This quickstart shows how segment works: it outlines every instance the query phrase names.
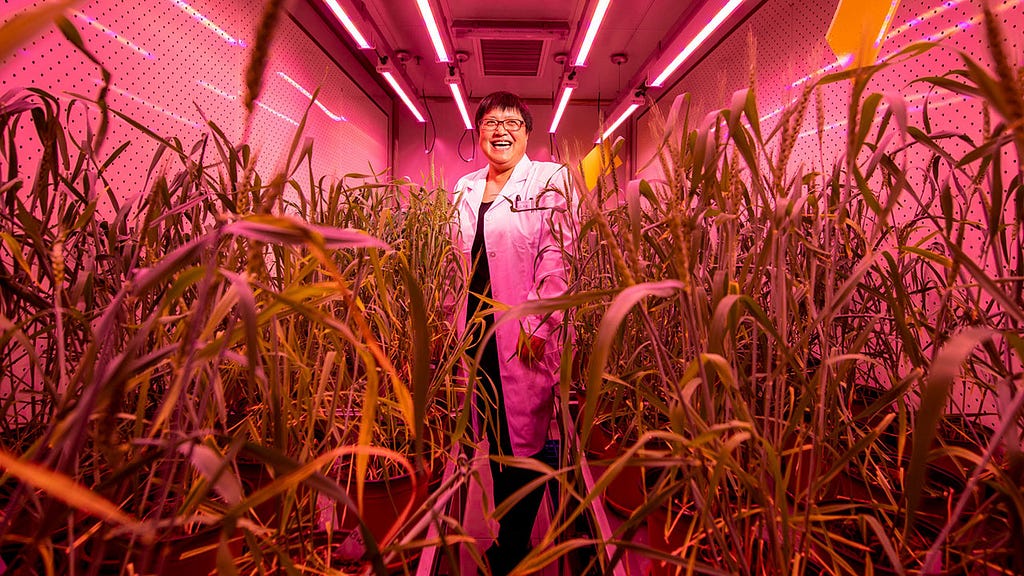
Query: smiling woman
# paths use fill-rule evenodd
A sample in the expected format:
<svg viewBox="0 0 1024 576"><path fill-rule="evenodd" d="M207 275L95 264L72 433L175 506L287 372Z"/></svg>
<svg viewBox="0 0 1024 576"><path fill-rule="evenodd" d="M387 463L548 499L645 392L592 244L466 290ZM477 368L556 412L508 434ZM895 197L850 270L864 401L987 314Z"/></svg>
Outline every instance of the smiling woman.
<svg viewBox="0 0 1024 576"><path fill-rule="evenodd" d="M496 92L486 97L480 104L476 114L476 122L479 128L479 145L489 163L486 189L483 197L485 202L493 201L507 181L513 170L525 155L529 138L533 125L532 115L527 107L517 96L507 92Z"/></svg>
<svg viewBox="0 0 1024 576"><path fill-rule="evenodd" d="M538 457L543 448L552 413L561 349L561 314L525 316L520 322L501 322L503 312L490 308L492 300L511 307L532 300L561 296L566 292L567 257L573 233L567 207L575 205L565 168L557 163L530 161L525 152L533 121L530 111L517 95L499 91L484 98L476 113L480 147L489 165L460 179L455 189L459 220L455 242L462 254L469 290L465 311L455 318L463 334L468 329L482 334L482 340L467 352L480 360L470 380L478 382L476 401L492 456ZM530 531L544 492L540 487L523 498L501 519L498 539L486 554L493 574L507 574L527 553ZM539 476L533 472L491 459L495 506ZM526 205L545 208L529 210L518 209L525 199Z"/></svg>

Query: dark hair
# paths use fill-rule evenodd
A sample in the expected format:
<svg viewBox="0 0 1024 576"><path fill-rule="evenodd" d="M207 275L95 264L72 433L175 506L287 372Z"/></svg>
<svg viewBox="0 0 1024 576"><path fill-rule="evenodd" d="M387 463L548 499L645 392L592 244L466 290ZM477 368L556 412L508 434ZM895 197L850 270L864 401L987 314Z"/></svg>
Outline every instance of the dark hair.
<svg viewBox="0 0 1024 576"><path fill-rule="evenodd" d="M498 109L506 109L515 110L522 115L527 133L531 133L533 126L533 118L528 108L525 103L518 95L504 91L498 91L487 95L482 99L477 108L475 116L475 123L479 127L484 115L493 110Z"/></svg>

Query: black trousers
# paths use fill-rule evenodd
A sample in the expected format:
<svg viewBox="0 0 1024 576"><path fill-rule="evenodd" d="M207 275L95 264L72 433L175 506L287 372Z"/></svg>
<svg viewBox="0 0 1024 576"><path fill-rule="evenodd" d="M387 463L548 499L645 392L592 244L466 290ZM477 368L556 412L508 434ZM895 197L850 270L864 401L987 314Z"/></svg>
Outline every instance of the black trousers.
<svg viewBox="0 0 1024 576"><path fill-rule="evenodd" d="M532 529L544 495L544 485L541 485L516 503L499 521L499 531L496 542L485 552L491 575L505 576L529 553ZM496 341L492 337L485 345L479 369L477 405L489 443L491 455L512 455L512 450L500 373ZM493 502L496 507L526 485L540 477L537 472L498 463L492 460L490 466L493 483ZM543 451L531 457L540 458Z"/></svg>
<svg viewBox="0 0 1024 576"><path fill-rule="evenodd" d="M530 549L530 538L544 493L544 484L532 491L512 507L506 515L501 518L498 537L492 547L487 550L486 555L492 574L496 576L509 574L514 567L526 556ZM537 479L540 475L534 471L500 464L491 460L490 467L493 480L494 502L496 506L527 484Z"/></svg>

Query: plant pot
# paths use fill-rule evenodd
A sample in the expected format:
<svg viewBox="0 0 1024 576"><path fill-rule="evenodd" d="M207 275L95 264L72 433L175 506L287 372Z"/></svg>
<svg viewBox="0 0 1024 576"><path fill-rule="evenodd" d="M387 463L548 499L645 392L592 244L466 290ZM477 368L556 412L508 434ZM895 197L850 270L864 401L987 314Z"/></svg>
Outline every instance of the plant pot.
<svg viewBox="0 0 1024 576"><path fill-rule="evenodd" d="M861 422L865 426L872 429L878 426L887 415L896 412L895 401L887 403L882 403L883 398L891 391L872 385L857 385L852 391L849 404L850 412L854 420ZM879 435L878 440L883 446L895 450L898 445L899 438L898 419L894 419Z"/></svg>
<svg viewBox="0 0 1024 576"><path fill-rule="evenodd" d="M684 547L687 535L695 518L685 511L672 511L671 516L668 508L658 508L651 511L646 518L648 541L650 547L670 555L677 555L677 551ZM677 566L668 562L656 560L652 560L648 574L650 576L674 575L677 571Z"/></svg>
<svg viewBox="0 0 1024 576"><path fill-rule="evenodd" d="M37 540L32 536L27 536L8 531L0 537L0 574L38 574L59 573L62 569L66 570L67 540L68 535L66 530L59 531Z"/></svg>
<svg viewBox="0 0 1024 576"><path fill-rule="evenodd" d="M208 575L216 573L218 552L223 545L232 558L238 559L243 553L243 536L238 530L228 539L222 542L222 529L218 526L209 526L192 533L164 537L151 544L132 539L128 536L118 536L106 540L90 541L83 547L82 556L83 563L78 574L119 574L130 568L131 573L161 576Z"/></svg>
<svg viewBox="0 0 1024 576"><path fill-rule="evenodd" d="M274 478L270 474L266 465L261 462L250 460L239 460L237 464L240 481L246 495L250 495L272 482ZM252 507L251 512L259 522L265 526L271 526L277 522L283 500L283 494L279 493Z"/></svg>
<svg viewBox="0 0 1024 576"><path fill-rule="evenodd" d="M370 480L365 482L361 509L359 514L338 502L335 508L340 529L348 535L332 547L331 556L335 562L350 564L365 563L366 546L363 535L359 528L358 518L362 518L380 550L392 544L399 529L409 521L424 504L431 493L437 490L443 479L442 475L443 469L437 459L430 470L418 472L415 483L412 475L408 474L381 480ZM399 551L395 559L387 565L388 571L396 571L418 558L421 551L417 549L410 551ZM356 501L356 487L354 479L344 483L352 500ZM408 515L403 514L408 505L409 511Z"/></svg>
<svg viewBox="0 0 1024 576"><path fill-rule="evenodd" d="M611 509L625 517L629 517L638 508L646 502L646 494L643 468L639 466L626 465L611 480L604 493L604 499ZM587 449L588 457L598 460L613 460L622 454L622 449L611 434L601 425L595 425L592 429Z"/></svg>
<svg viewBox="0 0 1024 576"><path fill-rule="evenodd" d="M362 504L360 515L379 546L385 544L384 540L398 523L404 523L408 518L403 513L407 505L411 504L410 513L418 509L428 497L428 475L424 473L414 482L412 474L381 480L365 481ZM340 504L337 509L340 527L344 530L356 530L359 524L355 512ZM355 501L356 495L354 481L349 487L351 496Z"/></svg>
<svg viewBox="0 0 1024 576"><path fill-rule="evenodd" d="M948 447L966 450L980 457L986 449L988 444L995 433L993 429L979 422L974 418L960 414L948 414L940 421L933 444L934 448ZM965 480L972 474L975 467L975 461L949 452L940 454L930 461L933 465ZM1001 461L1003 455L1000 449L993 456L994 461Z"/></svg>
<svg viewBox="0 0 1024 576"><path fill-rule="evenodd" d="M806 502L812 502L822 498L827 499L832 499L843 493L843 483L845 479L841 478L842 474L835 477L814 494L809 494L810 489L815 481L819 479L831 469L834 463L833 457L829 451L822 449L815 460L813 452L815 447L813 443L798 445L791 435L786 439L784 449L780 454L784 473L788 478L785 491L793 503Z"/></svg>

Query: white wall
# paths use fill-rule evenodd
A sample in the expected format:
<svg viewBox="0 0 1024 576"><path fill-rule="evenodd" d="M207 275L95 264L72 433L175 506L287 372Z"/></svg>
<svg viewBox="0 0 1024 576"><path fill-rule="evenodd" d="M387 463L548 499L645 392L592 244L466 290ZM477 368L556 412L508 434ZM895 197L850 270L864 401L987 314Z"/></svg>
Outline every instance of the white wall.
<svg viewBox="0 0 1024 576"><path fill-rule="evenodd" d="M78 4L69 15L88 47L113 75L108 104L165 137L179 137L188 148L207 131L200 110L235 142L241 141L245 111L242 102L245 74L262 5L238 0L155 0L135 3L112 0L91 0ZM310 111L303 137L314 139L313 170L318 175L336 176L388 167L389 96L367 78L339 41L324 28L303 30L318 25L306 0L292 1L276 32L249 142L259 153L258 169L265 180L281 167L309 99L301 90L311 93L320 86L319 104ZM76 95L97 96L101 72L52 27L20 48L15 54L0 62L0 93L16 88L36 87L55 94L66 107ZM125 198L140 193L156 144L122 121L114 120L101 155L128 141L132 143L108 171L116 193ZM73 108L69 128L78 140L84 136L86 119L95 127L99 114L82 106ZM7 22L14 14L43 5L43 0L7 0L1 21ZM21 144L23 165L30 166L39 158L39 147L27 137L31 130L23 130Z"/></svg>

